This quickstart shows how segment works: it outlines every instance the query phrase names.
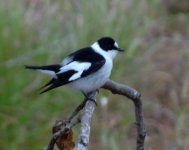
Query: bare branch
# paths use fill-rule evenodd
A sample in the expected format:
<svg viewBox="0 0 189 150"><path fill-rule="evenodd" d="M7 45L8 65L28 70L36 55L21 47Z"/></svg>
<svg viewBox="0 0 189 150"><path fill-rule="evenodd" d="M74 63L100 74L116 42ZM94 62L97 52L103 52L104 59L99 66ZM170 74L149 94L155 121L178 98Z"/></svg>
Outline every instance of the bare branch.
<svg viewBox="0 0 189 150"><path fill-rule="evenodd" d="M54 134L50 142L47 150L53 150L54 145L57 139L61 135L66 133L68 128L69 129L70 129L80 122L81 126L78 140L76 144L76 150L87 150L88 145L89 143L90 131L90 127L93 114L94 110L95 110L96 98L97 92L95 91L87 95L87 99L82 102L74 111L72 114L67 117L67 121L65 127L61 128L62 129L55 133ZM135 113L137 129L137 140L136 142L137 146L137 150L144 150L144 142L146 133L145 128L143 117L141 96L136 90L122 84L109 80L108 80L104 86L101 88L103 88L110 91L114 94L117 94L122 95L127 97L131 100L133 101L135 108ZM82 111L76 118L74 118L81 109Z"/></svg>
<svg viewBox="0 0 189 150"><path fill-rule="evenodd" d="M144 122L143 115L142 107L142 103L141 96L136 90L122 84L117 83L113 81L109 80L110 81L107 81L103 88L109 90L114 94L119 94L127 97L132 100L135 106L135 113L137 129L137 142L136 140L137 146L137 150L144 150L144 144L146 133Z"/></svg>
<svg viewBox="0 0 189 150"><path fill-rule="evenodd" d="M81 120L81 126L80 130L79 137L76 147L76 150L87 150L88 144L89 144L90 130L91 118L92 120L93 113L95 109L96 105L96 98L97 92L95 91L96 92L92 92L88 95L87 96L88 99L83 109L83 111L81 115L80 122Z"/></svg>
<svg viewBox="0 0 189 150"><path fill-rule="evenodd" d="M68 121L66 122L69 122L82 110L85 105L85 104L87 100L85 98L82 103L79 104L79 106L77 106L75 110L68 116L66 120Z"/></svg>
<svg viewBox="0 0 189 150"><path fill-rule="evenodd" d="M102 88L106 89L110 91L114 94L117 94L125 96L132 100L134 100L138 98L140 98L141 94L139 93L134 89L125 85L121 84L111 80L108 80Z"/></svg>

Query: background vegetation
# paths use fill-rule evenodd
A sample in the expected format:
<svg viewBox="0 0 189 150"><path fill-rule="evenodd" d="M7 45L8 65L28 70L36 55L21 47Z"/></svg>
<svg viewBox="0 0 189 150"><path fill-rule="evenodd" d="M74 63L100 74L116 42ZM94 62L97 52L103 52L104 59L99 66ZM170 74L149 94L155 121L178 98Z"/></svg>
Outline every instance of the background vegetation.
<svg viewBox="0 0 189 150"><path fill-rule="evenodd" d="M142 93L144 106L145 120L147 127L146 149L151 150L187 150L189 146L189 114L189 43L189 14L187 11L188 5L187 0L175 1L176 0L143 0L139 1L135 0L127 0L123 1L119 0L90 0L86 1L82 0L7 0L0 2L0 82L0 150L14 150L19 149L34 150L42 149L46 146L51 135L51 128L56 119L64 117L70 113L81 101L83 97L80 93L74 93L66 88L58 89L43 95L38 95L38 88L48 80L48 77L24 69L23 64L48 64L60 62L64 56L77 49L90 44L100 37L105 36L112 36L117 40L120 46L127 51L115 60L114 68L111 79L125 84L135 88ZM130 101L118 96L113 96L109 92L101 91L98 98L99 104L97 108L93 119L92 128L90 150L102 149L105 150L133 150L135 146L135 136L134 113L133 106ZM74 132L75 139L77 137L77 128ZM184 4L184 9L179 5ZM103 105L105 100L107 104Z"/></svg>

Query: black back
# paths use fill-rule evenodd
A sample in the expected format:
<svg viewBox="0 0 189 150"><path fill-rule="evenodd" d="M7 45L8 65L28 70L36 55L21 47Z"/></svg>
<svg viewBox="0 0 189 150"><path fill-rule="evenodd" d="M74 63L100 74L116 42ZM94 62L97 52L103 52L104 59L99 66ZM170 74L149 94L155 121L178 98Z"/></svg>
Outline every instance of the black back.
<svg viewBox="0 0 189 150"><path fill-rule="evenodd" d="M103 56L102 56L94 51L91 47L86 47L88 48L84 48L77 51L69 55L68 57L72 57L73 61L85 62L89 62L93 63L94 62L98 62L100 60L104 60Z"/></svg>

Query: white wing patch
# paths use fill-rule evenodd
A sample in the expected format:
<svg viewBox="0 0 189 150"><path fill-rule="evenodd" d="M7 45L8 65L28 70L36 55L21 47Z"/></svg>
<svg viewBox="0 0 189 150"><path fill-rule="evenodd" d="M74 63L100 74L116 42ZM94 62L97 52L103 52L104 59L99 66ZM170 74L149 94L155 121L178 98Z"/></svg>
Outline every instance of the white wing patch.
<svg viewBox="0 0 189 150"><path fill-rule="evenodd" d="M82 71L78 72L72 75L69 79L69 81L72 81L77 79L81 77L82 72L80 72Z"/></svg>
<svg viewBox="0 0 189 150"><path fill-rule="evenodd" d="M81 75L83 72L84 71L90 68L91 64L92 63L86 62L81 62L76 61L69 63L70 64L64 66L60 68L60 70L57 74L63 73L70 70L73 70L78 71L76 73L72 75L69 79L69 81L72 81L77 79L81 77Z"/></svg>

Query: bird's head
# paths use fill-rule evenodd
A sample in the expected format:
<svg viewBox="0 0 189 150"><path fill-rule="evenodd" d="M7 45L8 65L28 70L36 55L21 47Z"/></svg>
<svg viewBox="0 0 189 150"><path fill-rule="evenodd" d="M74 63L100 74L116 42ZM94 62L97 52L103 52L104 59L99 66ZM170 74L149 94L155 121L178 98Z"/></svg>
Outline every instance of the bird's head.
<svg viewBox="0 0 189 150"><path fill-rule="evenodd" d="M117 54L119 52L123 52L124 50L120 48L119 47L117 43L113 38L109 37L104 37L96 41L92 46L94 49L100 52L104 52L110 57L113 59Z"/></svg>

